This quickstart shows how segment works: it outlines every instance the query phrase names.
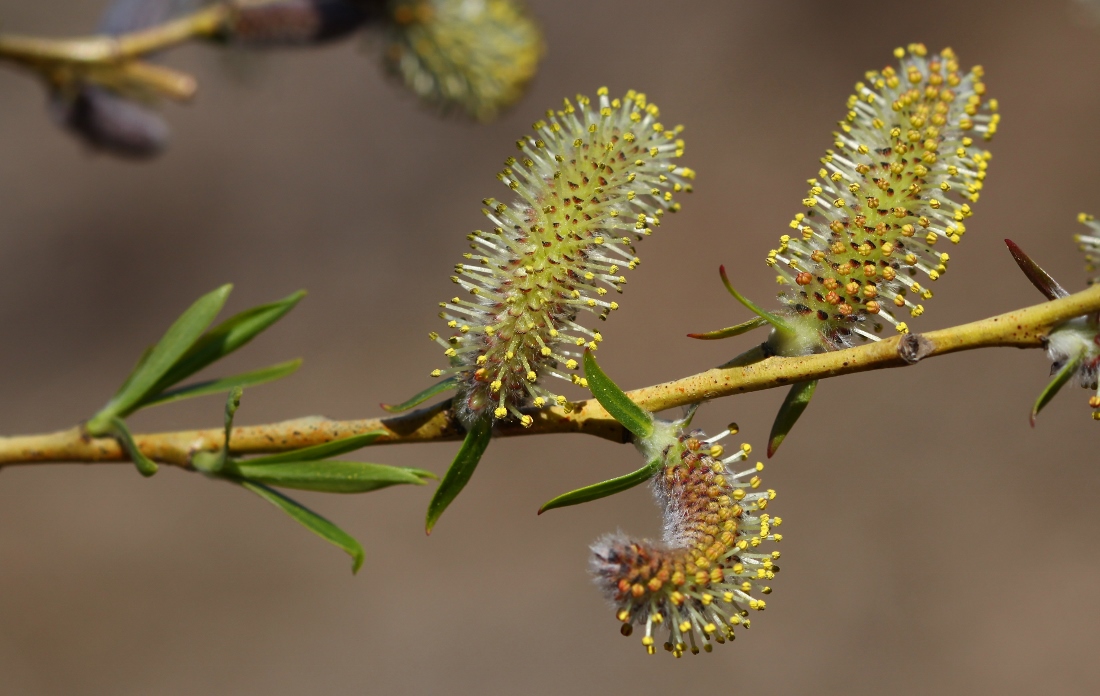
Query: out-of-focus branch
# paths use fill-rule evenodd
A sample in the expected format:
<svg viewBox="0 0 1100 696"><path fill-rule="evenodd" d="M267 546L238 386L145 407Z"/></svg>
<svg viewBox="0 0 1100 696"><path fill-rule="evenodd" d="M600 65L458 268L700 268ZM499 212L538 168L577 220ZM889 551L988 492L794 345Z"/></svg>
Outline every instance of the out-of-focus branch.
<svg viewBox="0 0 1100 696"><path fill-rule="evenodd" d="M232 8L224 4L217 4L153 27L118 36L102 35L65 39L56 39L0 34L0 59L36 72L49 82L56 85L64 84L77 76L95 76L120 73L112 79L126 78L132 85L171 99L185 100L193 96L196 86L194 79L184 73L147 63L141 60L153 53L199 38L213 38L220 33L231 16Z"/></svg>
<svg viewBox="0 0 1100 696"><path fill-rule="evenodd" d="M780 387L804 381L913 364L922 359L960 351L996 347L1041 348L1053 327L1070 319L1100 311L1100 284L1087 290L1063 298L967 324L922 334L899 336L845 350L794 358L773 357L747 365L721 367L673 381L628 392L630 398L647 410L656 411L742 393ZM309 417L269 424L234 428L231 439L233 454L242 455L286 451L367 432L386 431L377 444L457 440L464 432L445 403L400 416L346 421ZM0 466L57 462L121 462L129 460L114 439L90 438L78 427L50 434L0 438ZM516 425L500 425L494 434L504 436L574 432L584 433L619 442L628 440L628 433L593 399L573 404L569 411L558 407L530 412L535 421L529 429ZM222 428L133 436L138 447L149 458L164 463L188 467L195 452L219 450L225 440Z"/></svg>

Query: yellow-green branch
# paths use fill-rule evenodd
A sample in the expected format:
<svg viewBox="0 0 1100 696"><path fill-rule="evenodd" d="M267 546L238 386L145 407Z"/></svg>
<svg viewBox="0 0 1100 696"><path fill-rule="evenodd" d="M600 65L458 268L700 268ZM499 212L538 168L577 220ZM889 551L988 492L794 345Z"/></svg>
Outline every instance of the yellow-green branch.
<svg viewBox="0 0 1100 696"><path fill-rule="evenodd" d="M1041 348L1052 328L1072 318L1100 311L1100 285L1070 296L971 323L922 334L898 336L846 350L794 358L773 357L749 365L720 367L681 379L629 392L629 396L646 410L657 411L732 395L784 386L797 382L907 365L926 358L966 350L995 347ZM377 444L457 440L464 434L445 403L400 416L344 421L310 417L263 425L238 427L232 431L232 451L238 455L278 452L321 443L366 432L386 431ZM57 462L120 462L129 461L114 439L89 439L79 427L50 434L0 438L0 466ZM592 398L574 405L570 412L558 407L530 412L535 422L529 429L510 424L496 428L496 436L508 436L572 432L588 434L619 442L628 440L628 433ZM213 429L139 435L134 438L141 451L155 461L187 467L194 452L218 450L223 444L223 430Z"/></svg>

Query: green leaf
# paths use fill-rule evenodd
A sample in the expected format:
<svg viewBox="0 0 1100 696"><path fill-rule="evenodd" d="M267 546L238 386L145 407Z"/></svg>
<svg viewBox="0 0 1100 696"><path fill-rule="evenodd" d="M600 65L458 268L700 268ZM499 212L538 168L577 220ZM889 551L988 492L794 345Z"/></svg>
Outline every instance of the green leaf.
<svg viewBox="0 0 1100 696"><path fill-rule="evenodd" d="M732 296L752 312L762 319L766 321L778 330L788 333L792 333L793 329L789 324L779 317L762 309L742 295L733 287L728 278L724 266L720 266L720 275L725 286Z"/></svg>
<svg viewBox="0 0 1100 696"><path fill-rule="evenodd" d="M433 473L421 470L368 463L341 461L303 461L256 465L246 461L234 463L233 470L235 475L248 480L275 487L334 493L362 493L400 484L424 485L429 478L436 478Z"/></svg>
<svg viewBox="0 0 1100 696"><path fill-rule="evenodd" d="M298 370L302 363L302 359L296 359L257 370L228 377L188 385L160 393L142 402L142 407L153 406L226 391L238 386L243 387L253 386L276 380L294 373Z"/></svg>
<svg viewBox="0 0 1100 696"><path fill-rule="evenodd" d="M653 415L633 402L601 369L591 351L586 349L583 360L588 385L598 402L620 423L635 436L641 439L649 437L654 432Z"/></svg>
<svg viewBox="0 0 1100 696"><path fill-rule="evenodd" d="M148 360L153 351L156 346L149 346L143 353L117 392L116 395L125 391L132 382L136 375L140 373L142 368Z"/></svg>
<svg viewBox="0 0 1100 696"><path fill-rule="evenodd" d="M153 393L159 382L172 367L192 346L214 319L224 304L232 288L227 284L203 296L181 315L129 376L122 387L111 399L86 425L86 431L93 435L105 434L113 418L126 416L138 408L143 400Z"/></svg>
<svg viewBox="0 0 1100 696"><path fill-rule="evenodd" d="M1056 374L1054 378L1044 389L1035 403L1030 416L1031 427L1035 426L1037 415L1054 397L1067 382L1072 378L1081 362L1084 355L1080 354L1068 360Z"/></svg>
<svg viewBox="0 0 1100 696"><path fill-rule="evenodd" d="M619 493L641 484L652 478L662 468L662 460L657 459L638 470L626 475L595 484L563 494L545 503L538 511L539 515L548 510L575 505L595 500Z"/></svg>
<svg viewBox="0 0 1100 696"><path fill-rule="evenodd" d="M157 383L149 396L160 393L245 345L288 313L306 295L305 291L299 291L281 300L246 310L230 318L216 326L194 343L190 348Z"/></svg>
<svg viewBox="0 0 1100 696"><path fill-rule="evenodd" d="M460 493L472 476L492 437L492 423L490 419L483 419L476 422L467 433L466 437L456 456L430 501L426 516L426 533L430 534L435 524L446 509Z"/></svg>
<svg viewBox="0 0 1100 696"><path fill-rule="evenodd" d="M780 408L772 427L767 452L768 458L772 457L808 405L818 384L817 380L795 383L789 391Z"/></svg>
<svg viewBox="0 0 1100 696"><path fill-rule="evenodd" d="M116 417L110 420L109 434L117 440L123 449L128 455L141 475L150 477L157 473L159 466L140 451L124 421Z"/></svg>
<svg viewBox="0 0 1100 696"><path fill-rule="evenodd" d="M411 409L419 405L441 393L451 390L457 387L458 383L458 376L452 376L437 383L431 386L399 405L381 404L381 407L389 413L400 413Z"/></svg>
<svg viewBox="0 0 1100 696"><path fill-rule="evenodd" d="M353 574L357 572L363 564L365 553L362 547L356 540L333 523L290 498L260 483L241 481L240 485L276 506L302 525L322 538L343 550L351 556L353 563Z"/></svg>
<svg viewBox="0 0 1100 696"><path fill-rule="evenodd" d="M1036 263L1017 245L1009 239L1004 240L1016 262L1025 275L1040 292L1050 300L1068 296L1070 293L1064 289L1061 285Z"/></svg>
<svg viewBox="0 0 1100 696"><path fill-rule="evenodd" d="M767 320L761 317L757 317L740 324L730 327L705 333L698 333L688 334L688 337L701 340L717 340L737 336L768 324Z"/></svg>
<svg viewBox="0 0 1100 696"><path fill-rule="evenodd" d="M245 461L249 465L267 465L296 462L315 461L348 453L368 445L380 437L388 434L386 430L380 430L352 436L321 444L277 454L258 457Z"/></svg>

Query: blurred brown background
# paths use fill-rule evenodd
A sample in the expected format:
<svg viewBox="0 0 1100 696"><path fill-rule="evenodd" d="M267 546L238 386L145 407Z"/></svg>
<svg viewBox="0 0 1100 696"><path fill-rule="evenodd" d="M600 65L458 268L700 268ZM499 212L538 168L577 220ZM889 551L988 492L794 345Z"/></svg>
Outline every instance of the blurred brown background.
<svg viewBox="0 0 1100 696"><path fill-rule="evenodd" d="M482 224L479 199L503 195L494 175L518 135L564 95L638 87L661 105L665 121L687 124L687 164L699 171L697 193L644 244L620 311L606 327L602 363L627 388L669 379L716 365L753 340L701 345L683 336L747 318L721 288L715 268L724 261L744 292L766 301L775 285L763 259L798 206L854 81L891 61L890 49L912 41L954 46L964 64L982 63L1004 114L988 184L951 268L915 328L943 327L1039 301L1000 241L1010 235L1074 290L1083 287L1083 263L1071 240L1077 211L1100 209L1100 30L1067 0L934 2L772 0L705 2L534 0L550 51L528 97L488 127L438 119L379 73L374 46L357 40L321 51L283 52L246 65L203 46L174 52L168 62L198 74L202 89L195 105L167 109L176 137L166 157L143 166L92 155L47 122L40 85L10 70L0 70L0 432L19 433L61 429L92 413L116 387L138 354L196 296L225 281L236 282L231 311L308 287L311 295L286 321L233 359L239 368L305 355L306 367L292 379L246 392L241 424L311 414L360 418L423 387L443 356L427 338L467 231ZM907 369L829 380L766 474L786 522L783 567L767 611L736 642L699 657L646 657L637 638L626 639L586 574L587 544L608 530L657 535L659 519L646 489L536 518L535 509L552 495L637 467L632 449L575 435L495 442L468 489L427 539L421 525L431 489L394 489L359 497L301 496L361 539L369 554L363 572L352 578L345 557L245 492L173 469L145 481L128 466L45 466L9 469L0 474L0 694L605 694L766 689L775 694L1096 693L1100 690L1099 424L1089 420L1085 391L1068 387L1031 430L1026 411L1048 377L1040 353L1000 350L950 356ZM0 2L4 30L64 36L95 26L101 2ZM760 452L782 393L773 391L712 403L700 417L709 429L735 419ZM140 430L218 424L222 403L208 399L138 415ZM455 443L372 449L375 460L444 471Z"/></svg>

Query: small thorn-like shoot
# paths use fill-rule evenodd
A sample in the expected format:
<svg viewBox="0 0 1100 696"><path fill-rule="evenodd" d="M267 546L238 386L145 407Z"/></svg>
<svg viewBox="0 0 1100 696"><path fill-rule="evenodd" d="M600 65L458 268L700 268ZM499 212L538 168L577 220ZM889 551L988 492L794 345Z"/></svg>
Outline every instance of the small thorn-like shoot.
<svg viewBox="0 0 1100 696"><path fill-rule="evenodd" d="M1004 239L1005 243L1017 264L1028 279L1048 300L1070 295L1060 284L1028 256L1019 246L1009 239Z"/></svg>

